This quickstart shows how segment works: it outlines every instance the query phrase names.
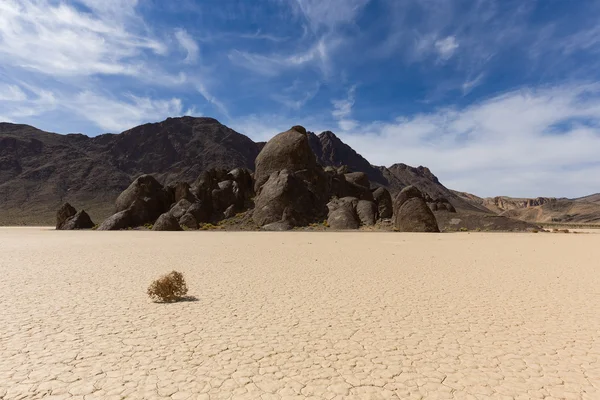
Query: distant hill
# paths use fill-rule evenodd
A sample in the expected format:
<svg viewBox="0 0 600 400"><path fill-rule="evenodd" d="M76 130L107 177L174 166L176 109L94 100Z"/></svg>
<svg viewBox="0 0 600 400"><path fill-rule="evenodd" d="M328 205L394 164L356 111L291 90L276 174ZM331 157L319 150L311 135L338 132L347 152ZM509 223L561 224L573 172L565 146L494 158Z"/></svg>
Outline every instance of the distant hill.
<svg viewBox="0 0 600 400"><path fill-rule="evenodd" d="M574 200L579 202L583 202L600 203L600 193L596 193L596 194L589 195L584 197L573 199Z"/></svg>
<svg viewBox="0 0 600 400"><path fill-rule="evenodd" d="M541 197L533 198L513 198L505 196L501 196L490 198L483 198L464 192L453 192L463 198L481 205L499 215L530 222L544 223L583 224L595 224L600 223L600 194L592 195L576 199Z"/></svg>
<svg viewBox="0 0 600 400"><path fill-rule="evenodd" d="M324 166L340 167L344 165L348 167L350 171L358 171L366 173L373 185L386 187L393 193L397 193L407 186L414 185L434 199L445 198L451 202L457 210L489 213L490 211L476 203L463 199L444 186L432 172L426 167L420 166L416 168L400 163L387 167L373 165L348 145L343 142L333 132L327 131L317 136L313 133L309 133L309 141L319 163Z"/></svg>
<svg viewBox="0 0 600 400"><path fill-rule="evenodd" d="M88 211L94 220L99 221L112 213L114 201L118 194L127 187L136 176L145 173L154 174L163 184L181 180L194 181L202 170L214 167L234 168L238 166L254 169L254 161L261 147L247 137L230 129L211 118L170 118L163 122L142 125L119 134L108 134L92 137L79 134L63 135L45 132L30 126L5 123L0 123L0 224L22 224L53 223L55 210L66 200Z"/></svg>
<svg viewBox="0 0 600 400"><path fill-rule="evenodd" d="M80 134L64 135L46 132L27 125L0 123L0 225L37 224L54 224L55 210L66 201L89 212L95 221L100 221L112 213L114 200L137 176L147 173L152 174L163 184L179 181L193 182L203 170L211 168L228 168L243 167L253 170L255 159L265 143L254 141L211 118L180 117L138 126L119 134L107 134L91 137ZM366 173L374 187L381 186L388 188L393 194L412 184L433 199L447 199L459 212L472 215L464 221L481 220L481 216L498 214L533 222L550 220L597 221L595 206L600 208L600 194L574 200L544 198L530 199L515 199L507 197L483 198L446 188L426 166L413 167L400 163L387 167L373 165L329 130L318 135L309 132L309 143L320 165L334 167L347 166L349 171ZM542 207L541 212L534 207Z"/></svg>

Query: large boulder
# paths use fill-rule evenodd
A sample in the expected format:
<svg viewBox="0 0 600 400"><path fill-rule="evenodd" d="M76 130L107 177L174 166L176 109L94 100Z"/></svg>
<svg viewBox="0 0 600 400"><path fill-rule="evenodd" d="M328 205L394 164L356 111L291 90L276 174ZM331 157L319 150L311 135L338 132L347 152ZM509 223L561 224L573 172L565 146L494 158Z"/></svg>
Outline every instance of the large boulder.
<svg viewBox="0 0 600 400"><path fill-rule="evenodd" d="M256 159L255 164L255 172L254 176L255 180L254 188L256 193L267 182L273 173L284 169L290 172L294 172L302 170L310 170L318 167L315 155L310 147L308 137L305 128L298 126L294 126L289 130L279 134L272 138L264 147Z"/></svg>
<svg viewBox="0 0 600 400"><path fill-rule="evenodd" d="M131 226L140 226L146 223L153 223L160 215L168 210L173 201L170 191L166 190L152 175L142 175L136 179L127 189L120 194L116 201L115 207L117 213L127 210L131 210Z"/></svg>
<svg viewBox="0 0 600 400"><path fill-rule="evenodd" d="M72 217L77 213L76 209L69 204L70 203L66 203L61 206L57 212L56 217L57 222L56 225L56 229L59 230L63 229L63 226L68 219Z"/></svg>
<svg viewBox="0 0 600 400"><path fill-rule="evenodd" d="M205 223L211 221L211 217L212 207L211 202L207 201L197 201L190 206L187 210L187 213L192 215L198 223Z"/></svg>
<svg viewBox="0 0 600 400"><path fill-rule="evenodd" d="M379 218L383 219L387 219L392 218L393 214L393 205L392 198L389 192L386 188L380 187L373 191L373 196L375 201L377 205Z"/></svg>
<svg viewBox="0 0 600 400"><path fill-rule="evenodd" d="M377 218L377 207L375 203L371 201L363 200L359 200L356 206L356 212L360 221L362 225L371 226L375 225Z"/></svg>
<svg viewBox="0 0 600 400"><path fill-rule="evenodd" d="M212 190L211 194L213 211L216 213L222 213L233 205L235 209L241 209L243 206L244 200L242 192L239 189L239 185L234 180L226 180L218 183L218 188Z"/></svg>
<svg viewBox="0 0 600 400"><path fill-rule="evenodd" d="M373 195L369 188L370 184L365 174L361 173L357 173L341 174L329 172L328 174L330 179L329 188L330 195L338 198L349 197L355 197L362 200L373 201Z"/></svg>
<svg viewBox="0 0 600 400"><path fill-rule="evenodd" d="M344 174L346 181L360 186L365 187L368 189L370 188L370 184L368 176L363 172L351 172L353 173L348 173Z"/></svg>
<svg viewBox="0 0 600 400"><path fill-rule="evenodd" d="M71 217L62 225L61 230L75 230L92 229L95 225L88 214L83 210L81 210Z"/></svg>
<svg viewBox="0 0 600 400"><path fill-rule="evenodd" d="M196 230L200 227L196 219L190 212L187 213L180 217L179 221L179 225L188 229L192 230Z"/></svg>
<svg viewBox="0 0 600 400"><path fill-rule="evenodd" d="M192 194L190 186L187 182L177 182L168 186L168 188L172 193L172 202L176 203L183 199L185 199L191 203L195 202L195 196Z"/></svg>
<svg viewBox="0 0 600 400"><path fill-rule="evenodd" d="M435 216L426 203L423 195L415 186L408 186L399 193L394 200L394 225L397 230L403 232L439 232L438 225Z"/></svg>
<svg viewBox="0 0 600 400"><path fill-rule="evenodd" d="M183 231L178 221L174 216L169 213L161 214L154 224L152 230L155 231Z"/></svg>
<svg viewBox="0 0 600 400"><path fill-rule="evenodd" d="M177 219L181 218L188 210L192 205L192 204L188 199L184 198L183 198L177 202L170 210L169 213L175 217Z"/></svg>
<svg viewBox="0 0 600 400"><path fill-rule="evenodd" d="M319 218L324 216L325 211L317 197L310 191L306 182L298 177L292 172L285 169L281 171L276 171L272 173L266 183L262 186L260 191L255 200L255 208L253 214L253 220L259 227L283 220L289 221L295 226L303 225L314 221Z"/></svg>
<svg viewBox="0 0 600 400"><path fill-rule="evenodd" d="M244 199L250 199L255 195L253 186L254 186L252 174L248 169L242 168L236 168L229 172L228 175L229 179L234 181L237 183L240 193L243 195Z"/></svg>
<svg viewBox="0 0 600 400"><path fill-rule="evenodd" d="M131 210L127 209L127 210L122 211L115 214L106 219L98 228L97 230L102 231L106 231L121 230L126 229L132 226L132 214Z"/></svg>
<svg viewBox="0 0 600 400"><path fill-rule="evenodd" d="M70 205L69 203L65 203L57 212L57 221L56 230L73 230L92 229L95 225L92 221L89 215L83 210L77 212L75 208Z"/></svg>
<svg viewBox="0 0 600 400"><path fill-rule="evenodd" d="M327 204L329 211L327 221L330 228L338 230L358 229L360 226L360 221L356 211L356 207L359 201L357 198L351 197L346 197L339 199L334 199Z"/></svg>

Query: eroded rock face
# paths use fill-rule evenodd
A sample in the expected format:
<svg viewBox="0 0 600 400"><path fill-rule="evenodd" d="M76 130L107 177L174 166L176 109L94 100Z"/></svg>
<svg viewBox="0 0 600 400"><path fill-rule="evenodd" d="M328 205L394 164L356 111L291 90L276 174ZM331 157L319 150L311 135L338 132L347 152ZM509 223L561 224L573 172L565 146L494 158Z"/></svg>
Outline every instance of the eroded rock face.
<svg viewBox="0 0 600 400"><path fill-rule="evenodd" d="M327 220L329 227L333 229L340 230L358 229L360 226L360 221L356 211L356 207L359 201L357 198L351 197L346 197L339 199L334 199L327 204L329 210L329 214Z"/></svg>
<svg viewBox="0 0 600 400"><path fill-rule="evenodd" d="M374 200L377 205L379 218L383 219L387 219L392 218L393 214L393 204L391 195L386 188L381 187L376 189L373 193Z"/></svg>
<svg viewBox="0 0 600 400"><path fill-rule="evenodd" d="M77 213L76 209L69 204L70 203L66 203L61 206L61 208L57 211L56 220L57 220L56 227L57 230L62 230L65 223L68 219L72 217Z"/></svg>
<svg viewBox="0 0 600 400"><path fill-rule="evenodd" d="M370 184L368 176L365 173L361 172L351 172L353 173L348 173L344 174L346 181L366 188L370 188Z"/></svg>
<svg viewBox="0 0 600 400"><path fill-rule="evenodd" d="M88 214L83 210L77 212L69 203L65 203L57 212L57 221L56 230L73 230L92 229L95 225Z"/></svg>
<svg viewBox="0 0 600 400"><path fill-rule="evenodd" d="M166 190L152 175L143 175L139 177L117 198L115 206L117 213L127 210L131 210L130 221L130 226L133 227L144 225L146 223L153 223L160 215L168 210L173 201L168 190Z"/></svg>
<svg viewBox="0 0 600 400"><path fill-rule="evenodd" d="M178 221L174 216L169 213L161 214L154 224L152 230L155 231L183 231Z"/></svg>
<svg viewBox="0 0 600 400"><path fill-rule="evenodd" d="M195 196L191 192L191 186L186 182L177 182L169 186L169 188L172 192L172 200L176 203L183 199L189 200L188 201L193 203Z"/></svg>
<svg viewBox="0 0 600 400"><path fill-rule="evenodd" d="M251 171L247 169L243 168L236 168L229 172L228 175L229 179L234 181L237 183L240 193L243 195L244 199L249 199L255 195L253 177Z"/></svg>
<svg viewBox="0 0 600 400"><path fill-rule="evenodd" d="M184 214L179 220L179 225L188 229L192 230L196 230L200 227L196 219L192 214L188 212L188 213Z"/></svg>
<svg viewBox="0 0 600 400"><path fill-rule="evenodd" d="M403 232L439 232L437 221L434 214L427 205L423 195L415 186L408 186L399 193L394 200L394 225L397 230Z"/></svg>
<svg viewBox="0 0 600 400"><path fill-rule="evenodd" d="M128 209L117 213L108 218L99 226L97 230L102 231L106 231L121 230L126 229L132 226L132 212Z"/></svg>
<svg viewBox="0 0 600 400"><path fill-rule="evenodd" d="M264 147L256 159L254 191L258 193L259 189L267 182L272 173L279 171L286 170L290 172L320 168L317 163L315 155L310 147L306 131L303 127L295 126L289 130L281 133L272 138Z"/></svg>
<svg viewBox="0 0 600 400"><path fill-rule="evenodd" d="M190 206L187 210L187 213L191 214L195 219L199 223L203 223L210 222L211 218L211 212L212 210L211 203L206 201L197 201Z"/></svg>
<svg viewBox="0 0 600 400"><path fill-rule="evenodd" d="M377 207L374 202L363 200L359 200L356 206L356 212L360 221L362 225L367 226L371 226L375 225L377 218Z"/></svg>
<svg viewBox="0 0 600 400"><path fill-rule="evenodd" d="M78 212L64 223L61 229L64 230L75 230L92 229L95 225L88 214L83 210Z"/></svg>
<svg viewBox="0 0 600 400"><path fill-rule="evenodd" d="M188 210L192 205L192 203L188 200L185 198L183 198L177 202L170 210L170 214L174 216L177 219L181 218Z"/></svg>
<svg viewBox="0 0 600 400"><path fill-rule="evenodd" d="M306 224L313 221L324 214L324 210L319 208L319 203L314 194L310 191L306 182L296 176L293 172L287 170L277 171L272 173L266 183L262 186L260 191L255 200L255 208L253 214L253 220L258 226L262 226L281 221L285 219L296 226Z"/></svg>

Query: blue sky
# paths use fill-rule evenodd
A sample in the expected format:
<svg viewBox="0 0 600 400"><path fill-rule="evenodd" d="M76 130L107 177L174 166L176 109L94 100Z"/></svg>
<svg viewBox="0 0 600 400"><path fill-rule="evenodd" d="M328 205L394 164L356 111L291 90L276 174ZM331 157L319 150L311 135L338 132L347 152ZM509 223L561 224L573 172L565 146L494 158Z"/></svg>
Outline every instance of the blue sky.
<svg viewBox="0 0 600 400"><path fill-rule="evenodd" d="M331 130L377 166L399 162L430 167L446 186L484 196L583 196L600 190L600 0L181 0L0 0L0 120L31 124L45 130L62 133L81 132L89 135L122 131L135 125L180 115L211 116L256 140L264 140L299 123L316 132Z"/></svg>

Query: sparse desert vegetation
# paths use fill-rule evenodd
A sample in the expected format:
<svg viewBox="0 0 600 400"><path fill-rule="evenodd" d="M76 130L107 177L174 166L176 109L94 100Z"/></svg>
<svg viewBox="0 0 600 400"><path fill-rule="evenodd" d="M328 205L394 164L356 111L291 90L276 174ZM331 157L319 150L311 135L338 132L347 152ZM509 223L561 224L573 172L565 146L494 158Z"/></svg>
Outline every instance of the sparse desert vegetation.
<svg viewBox="0 0 600 400"><path fill-rule="evenodd" d="M173 271L163 276L151 283L147 290L148 296L155 301L166 302L174 302L182 299L188 292L188 288L183 275L181 272Z"/></svg>

